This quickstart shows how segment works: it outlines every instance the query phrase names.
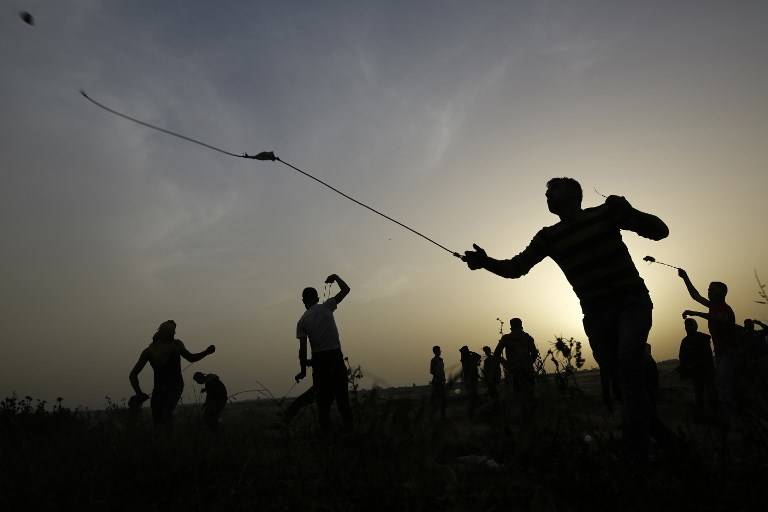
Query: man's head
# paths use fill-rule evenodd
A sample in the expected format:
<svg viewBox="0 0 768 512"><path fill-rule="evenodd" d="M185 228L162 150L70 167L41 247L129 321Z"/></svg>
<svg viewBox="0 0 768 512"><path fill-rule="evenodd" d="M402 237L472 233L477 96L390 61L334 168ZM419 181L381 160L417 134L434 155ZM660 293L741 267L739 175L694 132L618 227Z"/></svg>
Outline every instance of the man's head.
<svg viewBox="0 0 768 512"><path fill-rule="evenodd" d="M436 356L440 356L441 354L441 350L440 346L436 346L433 346L432 350L434 355Z"/></svg>
<svg viewBox="0 0 768 512"><path fill-rule="evenodd" d="M708 297L710 301L716 303L720 304L725 302L725 298L727 294L728 289L725 283L713 281L710 284L708 288Z"/></svg>
<svg viewBox="0 0 768 512"><path fill-rule="evenodd" d="M460 347L459 351L462 355L462 356L467 354L469 353L469 349L467 345Z"/></svg>
<svg viewBox="0 0 768 512"><path fill-rule="evenodd" d="M162 323L161 323L153 337L153 341L161 341L159 340L172 341L175 336L176 325L175 321L171 320L168 320Z"/></svg>
<svg viewBox="0 0 768 512"><path fill-rule="evenodd" d="M691 318L686 318L684 322L685 329L688 334L693 334L697 332L698 330L698 325L695 319Z"/></svg>
<svg viewBox="0 0 768 512"><path fill-rule="evenodd" d="M514 318L510 319L510 329L513 331L518 331L522 330L522 322L520 318Z"/></svg>
<svg viewBox="0 0 768 512"><path fill-rule="evenodd" d="M492 354L491 348L488 346L484 346L482 349L486 356L491 356Z"/></svg>
<svg viewBox="0 0 768 512"><path fill-rule="evenodd" d="M204 373L200 372L195 372L193 376L193 380L197 383L203 385L205 382L206 375Z"/></svg>
<svg viewBox="0 0 768 512"><path fill-rule="evenodd" d="M302 292L302 301L307 309L319 302L319 297L318 293L316 289L312 287L306 287Z"/></svg>
<svg viewBox="0 0 768 512"><path fill-rule="evenodd" d="M556 215L560 216L573 211L577 211L581 209L582 191L580 184L575 179L566 177L551 178L547 183L546 198L549 211Z"/></svg>

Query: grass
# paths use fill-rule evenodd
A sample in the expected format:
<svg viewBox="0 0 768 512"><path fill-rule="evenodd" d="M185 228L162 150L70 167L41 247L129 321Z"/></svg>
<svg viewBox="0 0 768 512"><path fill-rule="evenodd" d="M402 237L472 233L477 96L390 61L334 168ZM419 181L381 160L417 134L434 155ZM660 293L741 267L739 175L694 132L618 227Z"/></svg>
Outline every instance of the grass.
<svg viewBox="0 0 768 512"><path fill-rule="evenodd" d="M446 422L433 419L424 387L359 392L355 406L356 432L319 440L311 407L289 426L280 423L277 401L265 400L235 403L226 410L221 432L213 435L202 427L197 406L179 408L172 431L154 431L147 411L136 419L123 406L113 403L104 411L69 410L60 400L52 408L29 399L8 399L0 404L0 508L13 511L20 504L35 510L89 509L112 510L304 510L308 511L511 510L555 511L600 510L752 510L768 498L766 431L746 422L732 439L727 455L719 450L715 429L688 421L689 389L675 380L672 370L663 367L661 414L680 435L680 450L673 456L655 450L650 470L639 474L620 459L619 418L603 414L595 372L578 372L574 387L566 392L546 377L537 382L537 408L532 420L521 422L513 407L498 408L486 402L471 422L466 416L463 396L451 396Z"/></svg>

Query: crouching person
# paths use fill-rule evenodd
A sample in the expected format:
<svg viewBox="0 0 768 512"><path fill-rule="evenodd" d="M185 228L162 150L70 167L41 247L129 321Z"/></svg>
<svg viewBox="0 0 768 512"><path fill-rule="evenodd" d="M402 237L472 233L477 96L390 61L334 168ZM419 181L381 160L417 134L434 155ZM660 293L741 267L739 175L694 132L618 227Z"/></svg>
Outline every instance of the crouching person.
<svg viewBox="0 0 768 512"><path fill-rule="evenodd" d="M194 381L203 386L201 392L206 394L206 399L203 408L203 420L205 424L212 432L218 431L220 418L228 400L227 390L225 386L218 376L212 373L207 374L200 372L196 372L193 377Z"/></svg>

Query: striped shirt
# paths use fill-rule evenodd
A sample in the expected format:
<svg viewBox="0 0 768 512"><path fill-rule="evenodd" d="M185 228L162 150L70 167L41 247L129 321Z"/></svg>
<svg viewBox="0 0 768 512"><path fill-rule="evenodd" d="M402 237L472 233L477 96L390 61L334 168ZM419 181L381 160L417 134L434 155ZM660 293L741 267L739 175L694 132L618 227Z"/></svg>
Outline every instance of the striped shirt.
<svg viewBox="0 0 768 512"><path fill-rule="evenodd" d="M655 225L649 225L635 208L617 208L604 204L599 206L581 210L578 215L541 230L536 234L527 248L512 259L492 262L486 268L504 277L516 278L526 274L532 267L547 257L552 258L562 270L579 299L584 312L631 295L650 299L645 283L640 276L622 239L620 229L629 229L649 238L662 238L667 235L660 233Z"/></svg>

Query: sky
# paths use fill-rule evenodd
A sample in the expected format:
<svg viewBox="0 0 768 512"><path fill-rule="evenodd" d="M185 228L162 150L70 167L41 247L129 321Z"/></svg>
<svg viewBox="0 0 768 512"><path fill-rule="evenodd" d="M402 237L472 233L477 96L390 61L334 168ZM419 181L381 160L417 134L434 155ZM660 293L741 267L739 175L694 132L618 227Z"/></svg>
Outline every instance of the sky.
<svg viewBox="0 0 768 512"><path fill-rule="evenodd" d="M687 1L321 2L80 1L56 2L11 0L0 11L0 348L0 391L95 408L132 395L127 375L162 320L175 319L178 337L193 352L215 343L217 351L185 372L185 401L194 400L193 370L219 373L231 393L265 385L276 396L304 391L310 379L291 389L298 368L295 324L304 309L299 296L305 285L321 288L326 275L337 272L353 289L336 314L345 355L367 375L363 386L426 384L432 345L442 345L447 368L456 368L462 344L477 351L498 341L498 318L520 317L543 353L559 334L586 342L578 301L557 265L547 259L520 280L507 280L466 266L440 249L279 164L231 158L138 126L96 108L77 93L81 89L113 108L238 153L268 150L459 252L478 242L492 257L509 258L521 251L540 228L558 222L545 205L545 181L554 176L574 176L584 188L584 206L599 205L606 194L624 195L636 208L659 216L670 228L670 237L657 243L626 231L623 236L655 304L650 341L657 361L676 357L683 331L681 311L697 308L672 268L642 263L645 255L685 268L702 293L712 279L726 282L737 319L768 319L768 306L759 304L754 270L768 282L768 242L765 229L768 182L768 3ZM144 391L152 390L149 367L140 376ZM18 19L23 9L35 15L34 27Z"/></svg>

